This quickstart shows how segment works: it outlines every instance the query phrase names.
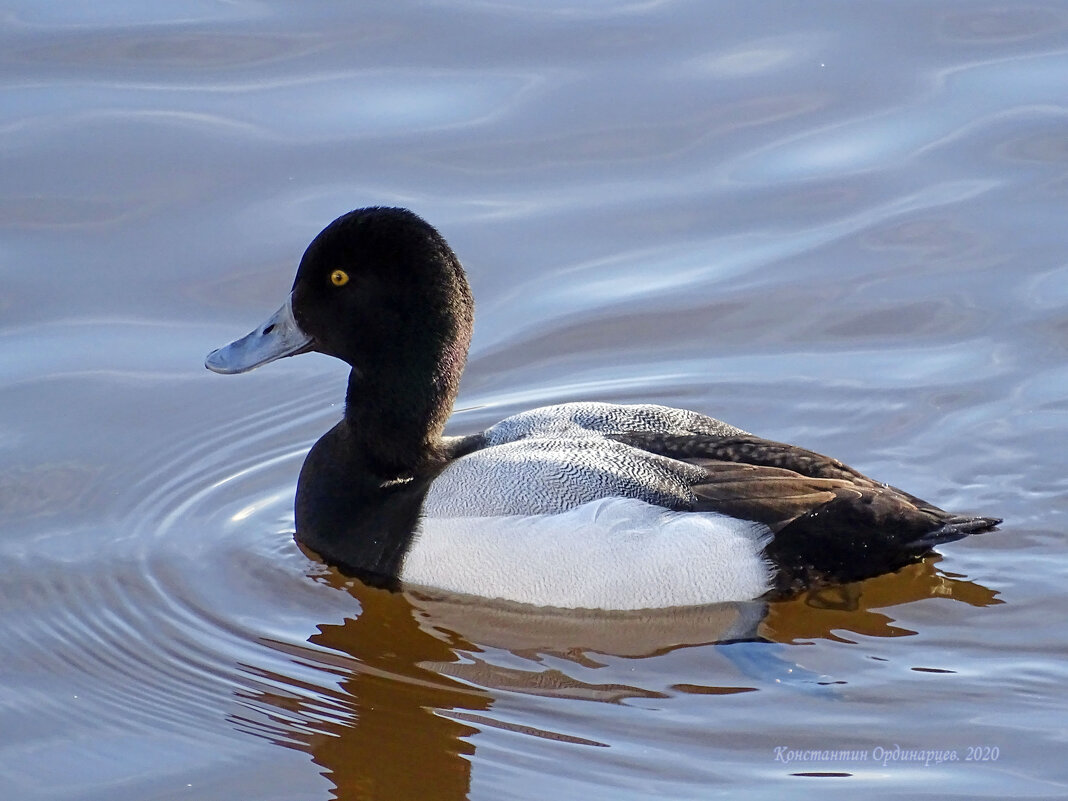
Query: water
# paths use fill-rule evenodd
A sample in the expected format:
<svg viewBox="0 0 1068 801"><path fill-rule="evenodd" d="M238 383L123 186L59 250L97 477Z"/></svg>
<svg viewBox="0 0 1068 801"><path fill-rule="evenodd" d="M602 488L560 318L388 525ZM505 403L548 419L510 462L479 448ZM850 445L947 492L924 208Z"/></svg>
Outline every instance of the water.
<svg viewBox="0 0 1068 801"><path fill-rule="evenodd" d="M1064 437L1068 392L1068 275L1063 223L1068 186L1068 12L1062 4L918 3L394 3L382 8L265 2L113 3L77 8L15 1L4 11L0 82L0 790L14 799L678 798L816 796L1065 797L1065 679ZM566 615L367 589L311 560L293 542L292 492L304 452L339 417L345 368L321 356L302 356L235 379L207 374L203 354L248 330L281 303L304 245L337 214L368 203L409 205L441 229L466 264L478 303L476 334L452 432L470 432L532 405L581 399L665 403L703 410L757 433L829 453L950 509L1003 516L1006 525L899 573L785 602L627 615ZM920 749L941 754L920 762L899 759Z"/></svg>

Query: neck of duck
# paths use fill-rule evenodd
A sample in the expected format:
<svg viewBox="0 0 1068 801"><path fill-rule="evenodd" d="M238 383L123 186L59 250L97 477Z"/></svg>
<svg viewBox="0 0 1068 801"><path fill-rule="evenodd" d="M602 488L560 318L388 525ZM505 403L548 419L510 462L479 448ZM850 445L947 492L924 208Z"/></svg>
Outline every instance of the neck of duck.
<svg viewBox="0 0 1068 801"><path fill-rule="evenodd" d="M352 452L362 468L384 481L402 479L433 468L444 460L442 433L453 406L466 357L467 341L458 341L443 349L421 355L409 353L386 359L379 365L364 369L354 368L350 373L346 395L345 423L353 440Z"/></svg>

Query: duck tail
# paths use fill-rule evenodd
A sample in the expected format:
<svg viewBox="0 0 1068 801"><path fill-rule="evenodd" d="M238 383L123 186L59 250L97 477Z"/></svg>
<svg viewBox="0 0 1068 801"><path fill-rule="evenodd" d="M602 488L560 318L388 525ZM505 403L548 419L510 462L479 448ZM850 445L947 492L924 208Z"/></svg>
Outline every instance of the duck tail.
<svg viewBox="0 0 1068 801"><path fill-rule="evenodd" d="M1001 518L987 517L952 516L943 520L940 527L921 536L912 541L911 546L922 552L941 544L956 541L972 534L980 533L992 530L1003 522Z"/></svg>
<svg viewBox="0 0 1068 801"><path fill-rule="evenodd" d="M815 584L850 582L893 571L924 557L935 547L995 528L1002 521L997 518L953 515L923 502L916 501L890 486L873 489L836 488L834 498L790 522L777 532L764 553L778 569L775 584L779 591L792 591Z"/></svg>

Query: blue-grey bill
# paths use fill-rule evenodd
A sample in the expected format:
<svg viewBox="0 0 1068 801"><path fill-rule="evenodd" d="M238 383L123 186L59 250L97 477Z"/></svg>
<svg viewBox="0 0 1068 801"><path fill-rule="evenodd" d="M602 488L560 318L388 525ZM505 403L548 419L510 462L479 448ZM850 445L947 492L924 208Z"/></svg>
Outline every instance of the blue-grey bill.
<svg viewBox="0 0 1068 801"><path fill-rule="evenodd" d="M209 353L205 361L205 367L215 372L225 374L242 373L274 360L309 350L313 343L312 338L301 330L293 316L290 297L279 310L261 325L244 337Z"/></svg>

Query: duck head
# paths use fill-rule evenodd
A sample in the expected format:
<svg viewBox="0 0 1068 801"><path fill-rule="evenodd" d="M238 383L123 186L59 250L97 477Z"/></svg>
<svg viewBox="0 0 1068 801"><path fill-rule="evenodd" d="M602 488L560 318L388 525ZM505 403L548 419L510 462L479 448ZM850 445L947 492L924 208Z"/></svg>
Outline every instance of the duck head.
<svg viewBox="0 0 1068 801"><path fill-rule="evenodd" d="M283 357L314 351L337 357L351 366L345 418L366 436L375 428L383 439L393 435L400 442L415 436L425 444L440 435L458 389L473 325L473 300L462 266L444 238L430 225L407 209L374 207L351 211L330 223L309 245L301 261L289 297L278 311L246 336L208 354L205 365L217 373L241 373Z"/></svg>

